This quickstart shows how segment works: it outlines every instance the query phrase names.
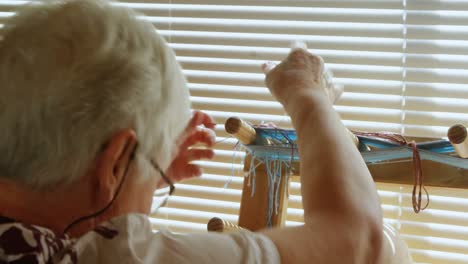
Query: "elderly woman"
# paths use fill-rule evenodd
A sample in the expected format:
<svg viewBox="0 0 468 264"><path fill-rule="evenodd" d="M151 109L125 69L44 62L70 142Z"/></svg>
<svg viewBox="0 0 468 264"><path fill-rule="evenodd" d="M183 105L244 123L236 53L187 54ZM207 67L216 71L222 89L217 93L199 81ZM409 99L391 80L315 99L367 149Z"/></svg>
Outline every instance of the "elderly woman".
<svg viewBox="0 0 468 264"><path fill-rule="evenodd" d="M0 258L0 263L261 263L293 262L298 263L387 263L386 258L393 256L397 245L389 246L382 234L380 205L370 176L358 152L349 140L322 87L321 76L323 67L321 59L301 50L296 50L267 75L266 84L291 116L298 133L302 162L301 166L305 224L300 227L270 230L263 233L239 232L228 235L214 234L178 235L163 230L153 234L148 218L155 190L169 185L172 192L174 182L201 174L201 168L191 164L192 160L213 158L213 150L189 148L195 144L214 145L213 120L205 114L196 111L191 117L188 90L183 76L173 53L149 23L138 20L130 10L110 5L104 1L78 0L48 2L27 6L5 24L3 40L0 44ZM324 144L341 151L319 152L314 144Z"/></svg>

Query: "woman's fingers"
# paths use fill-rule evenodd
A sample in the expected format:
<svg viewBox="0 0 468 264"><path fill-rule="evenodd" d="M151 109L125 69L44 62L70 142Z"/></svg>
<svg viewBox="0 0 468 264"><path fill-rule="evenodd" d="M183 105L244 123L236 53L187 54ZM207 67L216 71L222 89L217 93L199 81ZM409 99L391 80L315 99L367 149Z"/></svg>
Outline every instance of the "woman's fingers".
<svg viewBox="0 0 468 264"><path fill-rule="evenodd" d="M215 142L216 136L214 130L216 125L213 119L207 114L203 112L199 111L194 111L191 119L183 132L178 139L177 143L179 150L181 150L197 143L201 143L205 144L209 146L213 146Z"/></svg>
<svg viewBox="0 0 468 264"><path fill-rule="evenodd" d="M206 127L207 128L214 129L216 124L212 118L207 114L203 112L199 111L194 111L191 119L186 129L186 132L189 132L197 127L202 125Z"/></svg>
<svg viewBox="0 0 468 264"><path fill-rule="evenodd" d="M185 179L189 179L193 177L198 177L202 175L203 174L203 170L200 166L193 164L186 164L184 168L184 171L185 173L179 175L183 175L178 179L176 180L180 181Z"/></svg>
<svg viewBox="0 0 468 264"><path fill-rule="evenodd" d="M189 149L187 152L187 161L190 162L198 160L209 160L213 158L214 156L214 151L211 149L204 149L192 148L194 149Z"/></svg>
<svg viewBox="0 0 468 264"><path fill-rule="evenodd" d="M202 175L203 174L203 170L200 166L193 164L188 164L187 166L187 170L190 171L191 175L194 177L198 177Z"/></svg>
<svg viewBox="0 0 468 264"><path fill-rule="evenodd" d="M216 141L216 135L214 131L213 130L200 127L198 127L194 129L190 135L187 135L184 141L180 146L180 149L185 149L199 143L204 144L210 147L214 146L214 145Z"/></svg>
<svg viewBox="0 0 468 264"><path fill-rule="evenodd" d="M263 64L262 65L262 70L264 74L268 74L272 69L276 67L277 64L273 62L269 61L270 62L267 62Z"/></svg>

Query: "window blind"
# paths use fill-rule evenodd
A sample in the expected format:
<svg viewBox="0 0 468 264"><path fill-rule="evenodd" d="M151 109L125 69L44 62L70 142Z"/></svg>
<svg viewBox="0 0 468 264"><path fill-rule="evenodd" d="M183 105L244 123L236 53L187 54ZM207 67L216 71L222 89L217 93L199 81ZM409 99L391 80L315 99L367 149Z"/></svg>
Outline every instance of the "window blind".
<svg viewBox="0 0 468 264"><path fill-rule="evenodd" d="M448 127L456 123L468 124L468 1L463 0L291 0L287 1L273 0L171 0L140 0L115 3L133 8L141 14L141 18L152 22L174 50L188 80L193 108L206 111L216 119L217 143L215 160L200 162L206 172L199 178L178 184L175 196L151 218L155 228L166 227L176 232L205 232L208 220L215 216L237 223L243 179L242 164L245 154L235 148L237 141L226 134L222 125L227 117L238 116L253 123L274 122L285 128L291 127L291 122L264 86L260 65L266 60L279 61L288 54L290 41L305 40L311 51L323 57L327 65L335 74L335 82L345 85L345 92L335 108L350 129L361 131L389 131L411 136L444 137ZM468 263L468 190L429 188L431 202L428 209L419 214L412 212L411 187L378 183L378 189L386 222L398 229L407 243L416 263ZM299 179L292 181L287 221L287 225L300 225L303 219ZM0 23L12 15L17 7L30 1L0 0Z"/></svg>

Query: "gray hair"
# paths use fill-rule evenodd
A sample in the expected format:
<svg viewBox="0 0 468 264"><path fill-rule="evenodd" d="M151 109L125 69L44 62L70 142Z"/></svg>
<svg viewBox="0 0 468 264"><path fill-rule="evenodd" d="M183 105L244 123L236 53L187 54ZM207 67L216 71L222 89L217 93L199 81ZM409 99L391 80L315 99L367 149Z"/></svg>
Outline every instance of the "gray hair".
<svg viewBox="0 0 468 264"><path fill-rule="evenodd" d="M98 153L109 138L120 129L132 128L136 131L139 143L139 151L137 155L139 164L150 157L157 158L162 168L168 166L176 138L180 134L190 115L190 104L185 79L172 51L150 23L137 19L135 13L126 8L113 6L106 1L86 0L49 1L24 7L4 26L4 35L0 45L0 176L38 189L42 189L73 182L86 173Z"/></svg>

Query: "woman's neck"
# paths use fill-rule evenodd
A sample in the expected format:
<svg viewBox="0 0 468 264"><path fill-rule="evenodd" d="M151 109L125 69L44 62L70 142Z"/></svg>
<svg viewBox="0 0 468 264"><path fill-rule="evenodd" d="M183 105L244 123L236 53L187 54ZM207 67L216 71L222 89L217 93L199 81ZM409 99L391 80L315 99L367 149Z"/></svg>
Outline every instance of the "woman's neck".
<svg viewBox="0 0 468 264"><path fill-rule="evenodd" d="M80 207L83 203L86 196L76 188L58 188L45 192L37 191L11 181L5 180L0 180L0 215L25 223L39 226L47 228L53 231L56 235L61 235L68 224L84 214L88 211ZM94 223L88 222L82 229L87 231L94 228Z"/></svg>

